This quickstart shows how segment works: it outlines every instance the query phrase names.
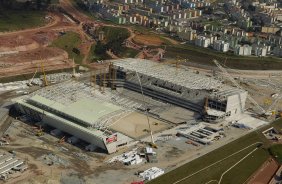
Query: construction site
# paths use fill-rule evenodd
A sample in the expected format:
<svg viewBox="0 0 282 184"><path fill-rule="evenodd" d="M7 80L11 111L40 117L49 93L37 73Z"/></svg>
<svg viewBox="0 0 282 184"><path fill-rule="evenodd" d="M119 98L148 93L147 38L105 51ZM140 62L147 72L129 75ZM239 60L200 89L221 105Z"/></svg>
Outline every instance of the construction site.
<svg viewBox="0 0 282 184"><path fill-rule="evenodd" d="M281 109L279 86L268 91L264 88L265 97L269 103L266 107L266 100L262 100L254 95L250 95L252 88L245 89L241 86L246 85L246 80L255 81L249 78L239 79L231 76L219 62L214 61L218 68L216 72L212 71L208 72L195 70L195 68L177 65L177 62L169 63L162 63L141 59L133 59L129 58L103 61L103 69L77 74L74 68L72 74L66 73L46 75L26 81L3 84L1 90L3 95L14 96L8 106L3 108L1 116L7 119L8 109L12 109L14 119L3 134L12 137L8 145L4 140L2 147L8 151L12 149L20 156L26 157L26 150L32 145L33 153L29 158L27 163L31 169L35 169L37 174L36 181L47 181L41 174L42 170L47 171L52 167L53 178L59 177L59 171L53 167L65 167L66 176L60 178L66 179L71 175L79 174L81 170L85 171L85 167L77 166L77 155L81 156L81 161L95 173L94 177L90 172L84 173L87 181L91 181L95 177L95 183L112 183L106 176L110 174L119 178L115 183L149 180L216 149L229 142L268 124L272 120L280 117ZM136 175L140 169L144 170L144 174ZM142 152L143 149L148 150L150 146L153 150ZM125 177L124 170L130 170ZM30 167L30 162L37 167ZM23 88L15 88L15 84ZM267 81L257 79L262 83ZM125 163L121 167L118 163ZM270 85L274 85L274 79ZM25 181L28 179L19 177ZM269 97L273 99L270 103Z"/></svg>
<svg viewBox="0 0 282 184"><path fill-rule="evenodd" d="M112 153L116 152L118 147L130 144L131 142L139 140L153 131L156 132L167 129L173 124L184 123L189 119L203 120L211 124L216 124L223 121L230 122L237 121L243 119L246 127L253 128L263 125L263 121L252 123L255 120L245 115L245 106L247 95L246 91L222 84L220 80L215 79L211 77L203 76L181 68L176 70L172 66L160 65L148 60L132 59L113 60L109 65L108 73L102 73L95 75L89 77L94 80L86 81L69 81L41 89L35 92L13 100L15 102L17 110L34 121L51 126L60 131L67 133L90 144L85 148L93 150L98 147L104 150L108 153ZM171 106L183 109L183 121L168 119L166 114L171 112L164 107ZM207 136L208 130L197 135L189 135L199 142L206 142L201 139ZM191 114L191 118L185 117L185 111ZM137 119L144 119L146 123L140 123ZM152 135L152 142L155 142Z"/></svg>
<svg viewBox="0 0 282 184"><path fill-rule="evenodd" d="M168 54L172 45L182 45L178 41L150 30L144 33L135 27L111 24L106 21L96 20L83 13L75 5L75 1L60 0L54 9L48 10L43 18L45 25L23 30L0 33L0 149L0 183L57 183L75 184L79 183L104 184L142 184L159 179L189 163L202 158L206 159L204 163L193 167L200 172L207 165L206 161L214 159L208 155L217 150L225 149L224 146L234 143L234 150L225 153L231 155L239 150L245 150L243 146L236 148L237 141L267 126L272 122L282 117L282 72L277 70L262 71L254 70L236 70L227 67L228 63L222 59L207 58L214 66L202 66L201 59L183 56L178 49L176 55ZM120 32L128 32L128 36L121 40L119 44L121 52L107 48L104 53L106 57L101 58L94 52L99 42L106 44L119 36ZM281 128L274 127L263 131L261 136L274 143L281 142ZM187 168L185 176L194 172ZM130 55L124 55L123 51L131 53ZM216 164L217 162L226 158L215 159ZM185 180L181 183L195 183ZM253 145L252 139L247 143ZM213 173L209 167L208 172ZM175 180L179 178L174 175Z"/></svg>

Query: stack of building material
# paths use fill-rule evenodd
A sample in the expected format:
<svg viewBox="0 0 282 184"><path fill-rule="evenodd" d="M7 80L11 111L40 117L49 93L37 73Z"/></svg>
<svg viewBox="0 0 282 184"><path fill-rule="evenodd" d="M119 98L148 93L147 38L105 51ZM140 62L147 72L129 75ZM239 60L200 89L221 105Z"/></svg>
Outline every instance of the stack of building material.
<svg viewBox="0 0 282 184"><path fill-rule="evenodd" d="M158 177L163 174L164 174L164 170L161 169L156 167L151 167L153 168L148 169L138 175L145 180L149 180L149 181Z"/></svg>

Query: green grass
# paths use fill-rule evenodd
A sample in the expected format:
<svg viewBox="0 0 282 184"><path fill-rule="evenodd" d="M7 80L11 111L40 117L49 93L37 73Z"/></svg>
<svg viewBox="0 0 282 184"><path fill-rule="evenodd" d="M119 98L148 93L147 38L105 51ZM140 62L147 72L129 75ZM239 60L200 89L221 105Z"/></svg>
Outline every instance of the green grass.
<svg viewBox="0 0 282 184"><path fill-rule="evenodd" d="M97 57L94 52L95 50L95 48L96 44L92 44L89 54L88 59L88 61L92 62L97 59Z"/></svg>
<svg viewBox="0 0 282 184"><path fill-rule="evenodd" d="M8 31L12 31L25 29L34 27L38 27L43 25L46 23L44 19L45 13L46 12L29 10L28 11L20 10L4 10L0 9L0 32Z"/></svg>
<svg viewBox="0 0 282 184"><path fill-rule="evenodd" d="M134 49L130 48L128 48L124 47L122 51L123 52L118 55L125 58L133 58L140 52Z"/></svg>
<svg viewBox="0 0 282 184"><path fill-rule="evenodd" d="M265 127L262 129L251 133L226 145L207 154L180 167L148 183L151 184L172 183L189 175L237 151L253 143L260 141L264 143L262 148L260 148L248 157L229 172L223 177L222 183L231 184L240 184L245 182L261 165L270 155L267 149L269 145L269 141L262 135L261 131L273 126L277 128L282 128L282 120L278 120L270 125ZM191 177L180 183L202 184L207 182L211 180L219 180L222 173L233 165L239 160L249 153L255 147L252 147L239 153Z"/></svg>
<svg viewBox="0 0 282 184"><path fill-rule="evenodd" d="M59 3L59 0L51 0L51 4L55 5Z"/></svg>
<svg viewBox="0 0 282 184"><path fill-rule="evenodd" d="M167 58L174 58L177 56L179 56L183 58L189 59L190 62L195 63L206 65L210 65L215 66L211 60L216 59L220 61L224 61L227 57L226 63L226 67L227 66L231 68L249 70L277 70L282 69L282 59L276 58L266 57L262 58L254 57L248 57L236 56L232 54L234 53L224 53L216 52L210 49L206 48L197 47L190 45L176 45L172 46L167 46L165 56Z"/></svg>
<svg viewBox="0 0 282 184"><path fill-rule="evenodd" d="M277 161L281 164L282 164L282 145L280 144L276 144L272 146L269 148L269 150L272 156L275 157Z"/></svg>
<svg viewBox="0 0 282 184"><path fill-rule="evenodd" d="M81 40L79 34L72 32L66 32L66 34L61 36L53 42L50 46L53 47L57 47L62 49L66 51L71 59L73 58L77 64L81 64L83 57L83 55L81 54L77 54L73 52L73 48L78 48L81 43Z"/></svg>
<svg viewBox="0 0 282 184"><path fill-rule="evenodd" d="M104 35L105 35L106 42L109 42L113 40L117 39L117 37L119 37L126 38L130 36L130 35L129 31L126 28L118 27L104 26L100 28L99 31L104 31Z"/></svg>

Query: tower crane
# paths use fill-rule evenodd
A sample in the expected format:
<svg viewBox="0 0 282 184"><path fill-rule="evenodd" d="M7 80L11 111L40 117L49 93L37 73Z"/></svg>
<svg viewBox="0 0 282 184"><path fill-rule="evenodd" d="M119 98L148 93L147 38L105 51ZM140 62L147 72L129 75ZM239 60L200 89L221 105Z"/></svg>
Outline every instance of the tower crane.
<svg viewBox="0 0 282 184"><path fill-rule="evenodd" d="M218 61L214 59L213 61L216 65L223 73L237 88L245 90L234 80L234 79L227 71L225 68L220 65ZM248 99L261 113L262 114L266 114L266 111L251 97L248 93L247 99L248 97Z"/></svg>
<svg viewBox="0 0 282 184"><path fill-rule="evenodd" d="M156 148L157 147L154 141L153 136L152 130L149 119L147 108L146 108L145 112L145 113L147 120L148 126L150 130L151 142L151 146ZM143 87L138 73L135 69L136 76L137 76L140 87L140 91L141 90L143 105L146 107L148 107L145 105L145 99L143 91Z"/></svg>

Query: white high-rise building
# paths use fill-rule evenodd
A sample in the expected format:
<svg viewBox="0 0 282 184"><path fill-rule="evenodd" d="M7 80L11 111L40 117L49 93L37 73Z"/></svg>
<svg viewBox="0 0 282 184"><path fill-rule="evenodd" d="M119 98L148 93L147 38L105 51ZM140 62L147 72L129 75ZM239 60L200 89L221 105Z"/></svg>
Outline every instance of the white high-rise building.
<svg viewBox="0 0 282 184"><path fill-rule="evenodd" d="M211 43L211 42L210 38L203 36L198 36L195 41L195 44L198 46L207 48Z"/></svg>
<svg viewBox="0 0 282 184"><path fill-rule="evenodd" d="M267 52L267 46L262 46L254 45L252 49L255 56L259 56L263 57L266 56Z"/></svg>
<svg viewBox="0 0 282 184"><path fill-rule="evenodd" d="M248 45L242 45L244 46L238 45L236 47L235 45L234 54L237 55L247 56L251 55L252 49L252 47Z"/></svg>
<svg viewBox="0 0 282 184"><path fill-rule="evenodd" d="M227 52L229 49L229 43L224 42L226 41L220 40L215 40L213 44L213 48L218 51L225 52Z"/></svg>

